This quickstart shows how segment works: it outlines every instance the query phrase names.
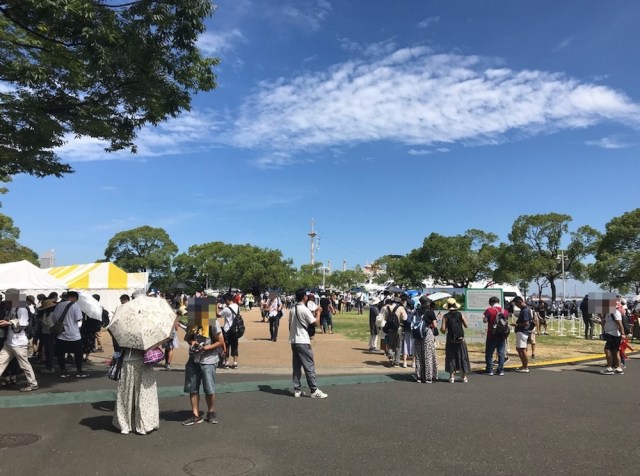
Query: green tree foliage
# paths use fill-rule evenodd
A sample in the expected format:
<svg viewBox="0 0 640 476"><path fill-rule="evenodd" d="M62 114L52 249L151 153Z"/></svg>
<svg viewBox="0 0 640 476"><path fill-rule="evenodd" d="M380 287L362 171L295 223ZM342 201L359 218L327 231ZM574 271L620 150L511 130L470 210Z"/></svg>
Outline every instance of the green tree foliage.
<svg viewBox="0 0 640 476"><path fill-rule="evenodd" d="M214 7L210 0L135 0L118 2L103 0L0 0L0 81L7 82L11 89L0 93L0 176L26 173L38 176L59 176L74 171L68 164L61 163L52 149L63 144L67 135L88 136L109 141L108 151L127 149L136 152L134 141L138 130L145 124L155 125L190 108L192 92L212 90L216 85L213 69L218 59L203 57L196 46L197 37L205 30L204 20L212 15Z"/></svg>
<svg viewBox="0 0 640 476"><path fill-rule="evenodd" d="M179 250L164 229L147 226L137 228L117 233L109 241L105 253L106 260L114 263L128 272L149 272L151 284L157 286L157 282L171 273L172 260Z"/></svg>
<svg viewBox="0 0 640 476"><path fill-rule="evenodd" d="M595 255L596 261L589 271L591 279L609 289L617 289L624 292L631 289L640 294L640 207L610 220L605 227L605 232L598 244Z"/></svg>
<svg viewBox="0 0 640 476"><path fill-rule="evenodd" d="M348 291L366 281L366 276L361 267L358 265L352 270L338 271L334 271L331 275L327 277L327 284L333 288L344 291Z"/></svg>
<svg viewBox="0 0 640 476"><path fill-rule="evenodd" d="M568 234L571 217L565 214L549 213L550 214L522 215L516 219L509 235L510 244L501 246L498 255L498 269L495 274L498 279L513 282L525 281L529 282L537 278L546 278L551 289L552 300L556 300L556 281L562 278L562 265L560 261L562 238ZM586 267L581 260L593 253L600 232L588 226L582 226L570 235L570 242L564 252L564 263L565 275L580 280L585 278Z"/></svg>
<svg viewBox="0 0 640 476"><path fill-rule="evenodd" d="M392 280L399 282L399 280L404 278L404 274L401 272L402 260L405 257L401 255L385 255L375 260L371 265L375 272L374 282L382 285L385 281Z"/></svg>
<svg viewBox="0 0 640 476"><path fill-rule="evenodd" d="M395 281L415 286L425 279L430 277L436 284L464 288L474 281L489 279L497 256L497 249L493 244L497 239L497 235L479 230L471 229L460 235L448 237L432 232L424 241L422 247L413 250L399 262L399 278Z"/></svg>
<svg viewBox="0 0 640 476"><path fill-rule="evenodd" d="M313 264L304 264L292 274L292 277L285 287L288 291L292 292L299 288L310 289L317 289L321 287L323 279L323 265L320 261ZM330 279L330 275L325 270L325 283L328 283Z"/></svg>
<svg viewBox="0 0 640 476"><path fill-rule="evenodd" d="M248 244L240 245L227 244L222 242L212 242L203 244L191 246L187 252L175 257L175 279L187 284L187 291L191 292L204 289L208 286L217 289L236 288L257 293L265 289L282 287L290 278L294 271L290 260L285 260L279 250L275 250L253 246Z"/></svg>

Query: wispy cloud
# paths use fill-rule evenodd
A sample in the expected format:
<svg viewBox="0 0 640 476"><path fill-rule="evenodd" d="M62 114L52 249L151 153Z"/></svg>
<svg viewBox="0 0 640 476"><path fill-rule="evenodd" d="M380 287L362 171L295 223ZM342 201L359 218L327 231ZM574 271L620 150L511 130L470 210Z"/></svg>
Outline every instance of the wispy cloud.
<svg viewBox="0 0 640 476"><path fill-rule="evenodd" d="M621 149L633 147L637 145L637 144L624 141L617 137L613 136L611 137L606 137L596 140L592 141L588 141L584 144L591 146L594 146L606 149Z"/></svg>
<svg viewBox="0 0 640 476"><path fill-rule="evenodd" d="M270 5L264 13L274 21L281 25L284 23L302 29L307 29L313 31L319 30L332 9L330 2L326 0L290 0L281 5Z"/></svg>
<svg viewBox="0 0 640 476"><path fill-rule="evenodd" d="M562 50L566 48L573 42L575 38L573 37L568 37L564 39L553 48L552 52L557 52Z"/></svg>
<svg viewBox="0 0 640 476"><path fill-rule="evenodd" d="M421 28L427 28L432 25L438 22L439 22L440 18L439 16L433 16L435 17L430 17L426 18L418 23L418 27Z"/></svg>
<svg viewBox="0 0 640 476"><path fill-rule="evenodd" d="M225 32L206 32L201 35L198 40L197 43L198 48L205 54L211 56L216 56L233 50L241 43L247 43L246 39L240 30L236 29L233 29Z"/></svg>
<svg viewBox="0 0 640 476"><path fill-rule="evenodd" d="M239 114L231 134L231 143L239 147L260 149L265 154L279 159L270 162L285 166L300 151L378 141L390 141L411 146L435 146L454 143L500 143L512 132L528 135L553 132L567 128L582 128L602 122L611 121L640 125L640 107L622 93L600 85L584 83L563 74L532 70L518 71L496 66L497 61L474 56L451 54L435 54L424 46L387 50L394 43L387 42L373 49L379 54L337 64L327 70L261 84L257 93L248 97Z"/></svg>
<svg viewBox="0 0 640 476"><path fill-rule="evenodd" d="M79 162L101 160L143 160L153 157L184 154L213 146L211 138L214 132L218 131L221 125L217 115L209 111L194 111L160 124L156 127L146 127L141 130L135 142L138 149L136 155L127 150L108 153L103 150L109 146L109 142L89 137L82 137L76 138L70 135L66 139L67 143L54 151L69 162Z"/></svg>
<svg viewBox="0 0 640 476"><path fill-rule="evenodd" d="M409 155L416 156L430 155L433 154L433 150L423 149L409 149L408 152Z"/></svg>

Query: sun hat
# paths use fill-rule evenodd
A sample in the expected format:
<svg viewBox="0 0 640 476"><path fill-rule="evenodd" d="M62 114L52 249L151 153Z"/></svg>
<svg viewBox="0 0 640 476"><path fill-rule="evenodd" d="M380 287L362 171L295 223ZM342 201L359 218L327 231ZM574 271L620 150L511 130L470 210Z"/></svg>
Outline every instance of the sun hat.
<svg viewBox="0 0 640 476"><path fill-rule="evenodd" d="M39 308L38 309L39 311L43 311L54 307L56 306L56 303L49 299L44 299L46 300L43 300Z"/></svg>
<svg viewBox="0 0 640 476"><path fill-rule="evenodd" d="M457 302L455 298L451 297L452 298L448 298L446 302L444 307L447 309L458 309L460 308L460 304Z"/></svg>
<svg viewBox="0 0 640 476"><path fill-rule="evenodd" d="M427 295L421 295L419 299L420 307L429 307L431 302Z"/></svg>

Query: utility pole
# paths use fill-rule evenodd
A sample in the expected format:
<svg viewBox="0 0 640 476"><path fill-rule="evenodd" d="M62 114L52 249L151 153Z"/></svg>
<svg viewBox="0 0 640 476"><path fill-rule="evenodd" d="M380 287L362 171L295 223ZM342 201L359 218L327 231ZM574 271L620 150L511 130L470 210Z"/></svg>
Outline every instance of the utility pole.
<svg viewBox="0 0 640 476"><path fill-rule="evenodd" d="M314 231L314 227L315 221L313 218L311 221L311 231L308 235L310 238L310 264L313 265L315 261L315 238L318 234Z"/></svg>
<svg viewBox="0 0 640 476"><path fill-rule="evenodd" d="M346 259L343 259L343 263L342 270L343 272L346 271Z"/></svg>

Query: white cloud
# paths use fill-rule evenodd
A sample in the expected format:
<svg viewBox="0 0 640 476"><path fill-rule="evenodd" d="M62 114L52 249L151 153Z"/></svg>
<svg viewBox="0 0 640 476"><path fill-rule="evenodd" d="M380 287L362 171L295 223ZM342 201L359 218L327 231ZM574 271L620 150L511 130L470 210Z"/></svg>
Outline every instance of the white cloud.
<svg viewBox="0 0 640 476"><path fill-rule="evenodd" d="M418 27L421 28L427 28L432 25L436 23L440 20L440 19L439 15L434 17L430 17L426 18L418 23Z"/></svg>
<svg viewBox="0 0 640 476"><path fill-rule="evenodd" d="M319 30L332 9L331 4L326 0L293 0L284 3L282 6L277 6L271 5L267 12L272 19L280 24L285 23L304 29L315 31Z"/></svg>
<svg viewBox="0 0 640 476"><path fill-rule="evenodd" d="M591 141L587 141L585 144L590 146L594 146L606 149L621 149L633 147L638 144L629 143L624 141L617 137L605 137L598 140Z"/></svg>
<svg viewBox="0 0 640 476"><path fill-rule="evenodd" d="M141 129L135 142L137 149L137 154L132 154L128 149L109 153L104 150L110 144L106 141L89 137L82 137L76 138L71 135L66 136L66 144L54 150L64 159L73 162L77 162L101 160L143 160L153 157L173 155L183 155L205 147L211 147L213 133L219 130L220 124L215 114L207 111L186 113L175 119L171 119L155 127L149 126Z"/></svg>
<svg viewBox="0 0 640 476"><path fill-rule="evenodd" d="M234 50L239 43L246 43L247 41L239 29L233 29L225 32L204 32L198 39L196 45L204 54L211 56L218 56L224 53Z"/></svg>
<svg viewBox="0 0 640 476"><path fill-rule="evenodd" d="M432 150L424 149L412 149L408 150L408 155L419 156L426 155L430 155L434 152Z"/></svg>
<svg viewBox="0 0 640 476"><path fill-rule="evenodd" d="M564 39L553 48L552 52L557 52L566 48L574 41L574 37L568 37Z"/></svg>
<svg viewBox="0 0 640 476"><path fill-rule="evenodd" d="M600 122L615 121L630 125L640 125L640 107L622 93L600 85L584 83L563 74L532 70L517 71L495 66L497 61L474 56L451 54L433 54L429 48L421 47L388 50L393 43L385 42L370 50L374 56L344 62L322 71L261 83L257 92L246 99L231 132L231 143L239 147L261 149L269 159L262 163L284 165L292 161L296 152L378 141L390 141L412 146L414 151L420 150L417 146L434 146L453 143L498 143L505 140L507 132L528 135L553 132L566 128L583 128Z"/></svg>
<svg viewBox="0 0 640 476"><path fill-rule="evenodd" d="M0 81L0 94L7 94L15 92L16 90L15 86L11 83L3 81Z"/></svg>

